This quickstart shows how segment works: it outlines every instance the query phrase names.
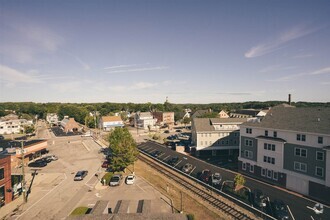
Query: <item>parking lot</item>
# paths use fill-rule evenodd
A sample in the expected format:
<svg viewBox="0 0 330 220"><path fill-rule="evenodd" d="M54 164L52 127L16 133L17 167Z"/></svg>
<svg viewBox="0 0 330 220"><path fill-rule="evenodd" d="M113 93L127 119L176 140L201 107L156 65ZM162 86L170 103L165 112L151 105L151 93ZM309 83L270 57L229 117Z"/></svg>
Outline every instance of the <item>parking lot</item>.
<svg viewBox="0 0 330 220"><path fill-rule="evenodd" d="M57 155L58 159L50 162L44 167L25 167L27 187L31 186L27 204L22 206L12 214L11 218L28 219L45 219L49 218L56 219L61 219L67 217L76 207L81 206L93 207L97 200L109 200L109 207L114 208L119 200L131 200L130 205L130 210L135 210L139 200L148 199L153 200L151 204L154 210L164 212L171 212L170 201L153 188L141 178L137 177L136 182L132 185L125 185L124 178L118 187L102 186L100 179L106 170L100 167L104 159L104 155L98 153L100 149L100 145L96 144L93 139L89 137L71 136L55 137L48 140L48 144L49 154ZM80 181L74 181L74 177L78 170L88 170L88 174ZM32 173L37 169L37 174L33 180ZM12 171L20 174L20 169ZM7 208L12 205L8 203Z"/></svg>
<svg viewBox="0 0 330 220"><path fill-rule="evenodd" d="M276 203L276 200L282 200L285 202L285 206L289 219L309 219L313 220L320 219L330 219L329 207L325 206L323 215L317 215L312 209L316 203L316 202L302 197L293 193L291 193L285 190L280 190L272 186L250 178L246 177L246 186L253 192L253 189L261 189L265 195L267 201L266 207L262 207L260 208L255 205L253 199L253 193L249 195L250 198L245 202L249 205L253 206L271 215L275 215L274 207ZM152 141L148 141L139 145L139 149L143 151L161 162L168 164L173 158L177 157L178 159L171 166L181 172L184 165L188 163L192 165L193 168L187 174L198 180L202 171L206 169L210 170L213 173L220 173L222 177L221 185L216 185L214 190L220 190L223 186L224 181L233 181L236 173L229 170L218 167L193 157L176 152L167 146ZM159 151L156 156L154 155L156 151Z"/></svg>

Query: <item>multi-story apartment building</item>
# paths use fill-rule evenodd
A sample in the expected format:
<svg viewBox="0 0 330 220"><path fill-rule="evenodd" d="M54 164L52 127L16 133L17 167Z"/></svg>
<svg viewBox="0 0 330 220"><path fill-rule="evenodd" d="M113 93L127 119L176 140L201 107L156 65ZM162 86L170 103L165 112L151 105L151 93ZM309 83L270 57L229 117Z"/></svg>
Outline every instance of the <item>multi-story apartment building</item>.
<svg viewBox="0 0 330 220"><path fill-rule="evenodd" d="M33 125L33 120L29 121L25 119L12 119L14 120L0 121L0 134L9 134L20 133L24 132L24 126Z"/></svg>
<svg viewBox="0 0 330 220"><path fill-rule="evenodd" d="M241 125L240 131L241 139L240 143L239 170L243 173L276 185L278 185L305 195L326 201L330 199L330 108L299 108L279 106L272 108L262 120L254 122L247 122Z"/></svg>
<svg viewBox="0 0 330 220"><path fill-rule="evenodd" d="M239 137L240 125L248 120L244 118L193 118L192 123L192 144L195 148L197 156L212 155L212 156L221 155L231 155L235 154L238 155L239 143Z"/></svg>
<svg viewBox="0 0 330 220"><path fill-rule="evenodd" d="M174 125L174 112L153 112L153 115L156 120L157 118L157 123L161 124L162 125L166 124L171 129Z"/></svg>

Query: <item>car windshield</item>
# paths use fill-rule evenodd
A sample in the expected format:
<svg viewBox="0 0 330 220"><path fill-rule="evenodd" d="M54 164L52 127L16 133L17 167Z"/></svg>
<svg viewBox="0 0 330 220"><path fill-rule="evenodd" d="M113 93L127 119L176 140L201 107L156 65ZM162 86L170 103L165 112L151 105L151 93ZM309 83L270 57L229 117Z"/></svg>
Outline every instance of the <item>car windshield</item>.
<svg viewBox="0 0 330 220"><path fill-rule="evenodd" d="M214 179L219 180L221 178L220 174L216 174L212 177L214 177Z"/></svg>
<svg viewBox="0 0 330 220"><path fill-rule="evenodd" d="M132 176L128 176L127 179L129 180L133 180L135 178Z"/></svg>
<svg viewBox="0 0 330 220"><path fill-rule="evenodd" d="M111 178L111 181L119 181L119 177L115 176Z"/></svg>

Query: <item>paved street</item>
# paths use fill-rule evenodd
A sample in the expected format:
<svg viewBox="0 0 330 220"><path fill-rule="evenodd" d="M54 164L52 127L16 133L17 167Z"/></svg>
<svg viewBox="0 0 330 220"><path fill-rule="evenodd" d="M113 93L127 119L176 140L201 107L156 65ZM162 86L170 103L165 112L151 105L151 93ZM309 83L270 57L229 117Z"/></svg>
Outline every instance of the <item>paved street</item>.
<svg viewBox="0 0 330 220"><path fill-rule="evenodd" d="M103 175L104 171L101 167L101 164L104 159L102 154L98 153L100 146L90 137L73 136L67 137L56 137L42 124L38 126L37 138L48 138L48 148L51 154L55 154L59 159L50 163L45 167L38 170L38 173L33 180L31 191L28 197L28 202L15 211L7 215L7 219L62 219L68 216L74 209L80 205L89 207L95 204L97 200L110 200L110 206L114 207L118 200L127 199L131 199L132 210L139 200L146 199L155 199L154 205L158 207L154 210L165 212L171 212L168 199L162 195L142 179L138 177L135 185L128 186L123 182L119 187L111 188L108 186L102 186L98 178L95 174ZM81 181L73 181L74 175L79 170L88 170L88 175ZM32 175L33 169L25 168L27 185L28 187L32 180ZM3 208L14 210L21 200L19 199ZM20 169L14 169L13 172L20 173ZM0 220L4 214L0 212Z"/></svg>
<svg viewBox="0 0 330 220"><path fill-rule="evenodd" d="M251 190L255 189L259 189L263 191L270 199L272 201L276 199L280 199L284 201L289 207L291 211L292 215L292 219L300 220L309 219L330 219L330 211L329 207L326 207L323 215L319 216L315 214L312 210L306 207L313 207L316 202L295 193L290 192L282 189L279 189L268 184L246 177L246 186L250 188ZM175 156L179 156L179 161L174 167L181 170L183 166L187 163L191 163L194 168L190 175L194 177L199 176L199 173L204 169L209 169L212 173L219 172L222 176L222 180L233 180L236 173L207 163L190 156L181 154L174 151L164 145L149 141L150 142L143 143L139 145L140 149L146 152L151 153L157 150L164 152L157 158L164 162Z"/></svg>

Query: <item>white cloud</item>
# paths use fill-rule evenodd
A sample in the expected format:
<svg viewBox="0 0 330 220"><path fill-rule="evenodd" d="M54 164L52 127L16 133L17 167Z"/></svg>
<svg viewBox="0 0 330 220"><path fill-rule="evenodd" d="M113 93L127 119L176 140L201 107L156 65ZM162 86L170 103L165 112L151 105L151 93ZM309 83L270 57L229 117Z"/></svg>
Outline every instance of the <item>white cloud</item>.
<svg viewBox="0 0 330 220"><path fill-rule="evenodd" d="M324 85L330 85L330 81L328 82L322 82L319 84Z"/></svg>
<svg viewBox="0 0 330 220"><path fill-rule="evenodd" d="M295 66L288 66L276 65L272 65L274 66L269 66L264 68L259 71L261 73L267 73L281 71L286 70L290 70L298 68Z"/></svg>
<svg viewBox="0 0 330 220"><path fill-rule="evenodd" d="M142 90L149 89L155 87L159 85L159 83L142 82L138 82L131 85L127 86L120 85L118 86L113 86L109 87L110 90L118 92L131 91Z"/></svg>
<svg viewBox="0 0 330 220"><path fill-rule="evenodd" d="M275 39L272 41L265 43L261 43L258 45L253 47L245 53L245 57L247 58L251 58L260 56L271 53L275 51L284 47L287 42L300 38L312 33L316 32L320 28L312 28L308 29L303 26L299 25L299 26L294 27L287 31L283 33Z"/></svg>
<svg viewBox="0 0 330 220"><path fill-rule="evenodd" d="M110 69L124 68L138 66L137 64L132 64L128 65L122 65L112 66L102 68L105 70Z"/></svg>
<svg viewBox="0 0 330 220"><path fill-rule="evenodd" d="M330 67L328 67L314 71L308 74L311 75L317 75L330 73Z"/></svg>
<svg viewBox="0 0 330 220"><path fill-rule="evenodd" d="M20 83L41 83L42 81L39 77L38 72L34 70L26 73L20 71L7 66L3 65L0 64L0 80L11 84Z"/></svg>
<svg viewBox="0 0 330 220"><path fill-rule="evenodd" d="M159 66L157 67L148 67L140 68L126 69L114 70L107 72L110 73L121 73L138 72L149 71L158 70L162 70L170 68L166 66Z"/></svg>

